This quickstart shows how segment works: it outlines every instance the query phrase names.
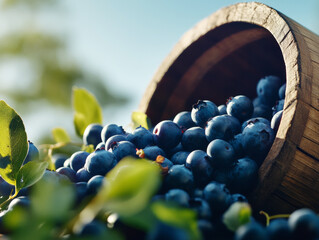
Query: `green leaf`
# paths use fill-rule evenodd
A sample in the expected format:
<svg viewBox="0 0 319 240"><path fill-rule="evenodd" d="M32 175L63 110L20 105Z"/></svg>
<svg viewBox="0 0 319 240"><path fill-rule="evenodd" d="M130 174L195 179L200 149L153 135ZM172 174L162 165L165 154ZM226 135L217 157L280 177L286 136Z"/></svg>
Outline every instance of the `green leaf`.
<svg viewBox="0 0 319 240"><path fill-rule="evenodd" d="M53 130L52 128L52 133L54 140L58 143L62 142L65 143L70 142L71 140L70 136L68 134L65 129L61 128L54 128Z"/></svg>
<svg viewBox="0 0 319 240"><path fill-rule="evenodd" d="M151 124L150 120L146 114L142 112L133 112L131 116L131 118L133 125L134 129L140 126L145 127L143 128L149 129L151 128Z"/></svg>
<svg viewBox="0 0 319 240"><path fill-rule="evenodd" d="M247 203L241 202L234 202L223 215L223 222L227 227L228 229L232 231L236 231L240 226L250 222L252 214L251 206Z"/></svg>
<svg viewBox="0 0 319 240"><path fill-rule="evenodd" d="M73 185L67 181L63 181L58 177L56 172L48 172L48 174L44 175L40 181L35 184L31 193L31 207L35 217L39 219L44 222L59 222L59 224L69 218L71 213L70 211L74 206L75 194L75 190Z"/></svg>
<svg viewBox="0 0 319 240"><path fill-rule="evenodd" d="M26 164L22 166L18 172L16 181L16 185L17 191L21 190L22 188L31 186L39 180L40 180L48 166L48 162L35 161L31 161Z"/></svg>
<svg viewBox="0 0 319 240"><path fill-rule="evenodd" d="M9 106L3 101L0 101L0 140L0 174L6 182L10 184L15 185L16 181L16 176L26 156L28 149L27 135L26 134L23 122L19 115Z"/></svg>
<svg viewBox="0 0 319 240"><path fill-rule="evenodd" d="M161 180L160 168L155 162L142 159L136 159L129 157L122 159L106 176L106 183L96 196L84 209L79 216L74 226L74 232L78 231L83 225L91 221L100 210L105 209L109 211L117 213L121 216L126 217L132 216L139 213L146 208L150 199L157 190L160 184Z"/></svg>
<svg viewBox="0 0 319 240"><path fill-rule="evenodd" d="M78 136L82 137L85 130L88 125L94 123L102 124L102 110L99 104L94 96L85 89L81 88L73 87L73 97L74 119L74 124L76 132Z"/></svg>
<svg viewBox="0 0 319 240"><path fill-rule="evenodd" d="M172 225L176 227L181 228L187 231L192 239L201 239L201 235L197 225L197 219L195 211L192 210L187 208L183 208L177 207L174 205L169 204L165 202L162 202L158 201L160 202L154 202L151 207L154 213L159 220L170 225Z"/></svg>

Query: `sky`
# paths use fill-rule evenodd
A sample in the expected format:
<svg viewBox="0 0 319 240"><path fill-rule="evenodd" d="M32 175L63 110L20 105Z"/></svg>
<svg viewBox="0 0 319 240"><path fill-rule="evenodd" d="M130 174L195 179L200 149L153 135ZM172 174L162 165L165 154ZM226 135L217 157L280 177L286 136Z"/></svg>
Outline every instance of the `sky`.
<svg viewBox="0 0 319 240"><path fill-rule="evenodd" d="M58 29L63 25L70 50L77 60L89 69L106 79L106 83L114 92L128 96L130 100L128 104L104 110L104 124L113 123L125 126L130 122L131 112L136 110L150 81L161 63L181 37L186 32L198 22L221 8L241 1L227 0L223 1L205 0L194 1L188 0L164 0L158 1L142 0L64 0L61 18L55 25L48 26L54 29ZM266 0L262 2L278 10L319 35L319 1L315 0ZM54 126L68 127L72 122L72 113L66 113L66 120L56 119L52 117L47 122L53 126L44 127L48 130ZM30 138L36 139L38 134L34 129L33 123L36 122L36 117L29 117L26 122Z"/></svg>

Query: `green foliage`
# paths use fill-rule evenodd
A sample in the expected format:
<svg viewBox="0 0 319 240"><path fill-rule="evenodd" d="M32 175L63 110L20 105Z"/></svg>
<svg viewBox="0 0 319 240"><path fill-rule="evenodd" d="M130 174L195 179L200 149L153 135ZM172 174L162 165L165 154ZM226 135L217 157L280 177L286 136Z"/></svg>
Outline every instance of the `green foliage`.
<svg viewBox="0 0 319 240"><path fill-rule="evenodd" d="M250 222L252 214L251 206L247 203L241 202L234 202L229 208L223 215L223 222L227 227L228 229L232 231L236 231L240 226Z"/></svg>
<svg viewBox="0 0 319 240"><path fill-rule="evenodd" d="M31 161L21 167L17 174L16 185L17 192L18 190L19 192L22 188L31 186L39 180L40 180L48 166L48 162L32 161Z"/></svg>
<svg viewBox="0 0 319 240"><path fill-rule="evenodd" d="M70 137L66 131L65 129L61 128L55 128L52 130L52 134L54 139L57 143L61 142L68 143L66 142L71 142L71 138Z"/></svg>
<svg viewBox="0 0 319 240"><path fill-rule="evenodd" d="M142 112L133 112L131 116L132 124L133 122L133 127L134 129L140 126L145 127L143 128L149 129L151 128L151 124L150 120L146 114Z"/></svg>
<svg viewBox="0 0 319 240"><path fill-rule="evenodd" d="M82 88L73 87L73 107L75 112L74 113L74 125L78 136L82 137L85 130L88 125L94 123L102 124L103 119L102 118L102 110L99 104L94 96L86 90Z"/></svg>
<svg viewBox="0 0 319 240"><path fill-rule="evenodd" d="M191 239L201 239L201 235L199 230L197 226L197 219L196 214L193 210L186 208L177 207L174 205L169 205L168 203L162 202L156 202L152 205L152 209L157 218L161 221L170 225L172 225L176 227L181 228L188 232Z"/></svg>
<svg viewBox="0 0 319 240"><path fill-rule="evenodd" d="M16 180L17 174L26 156L28 149L27 135L26 134L23 122L19 115L9 106L3 101L0 101L0 140L0 174L4 180L13 185L16 185Z"/></svg>

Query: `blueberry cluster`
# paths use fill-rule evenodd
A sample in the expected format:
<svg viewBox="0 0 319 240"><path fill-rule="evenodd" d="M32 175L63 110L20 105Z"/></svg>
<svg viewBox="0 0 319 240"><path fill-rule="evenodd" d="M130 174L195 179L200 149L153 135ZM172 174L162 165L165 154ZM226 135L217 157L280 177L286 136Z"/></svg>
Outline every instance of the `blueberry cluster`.
<svg viewBox="0 0 319 240"><path fill-rule="evenodd" d="M301 240L299 239L308 240L313 240L318 239L319 235L319 217L310 209L303 208L294 211L288 218L278 218L271 220L269 225L265 227L256 221L252 221L248 224L239 227L235 234L234 240L248 240L252 239L257 240Z"/></svg>
<svg viewBox="0 0 319 240"><path fill-rule="evenodd" d="M78 204L96 194L105 182L104 176L119 162L126 157L143 158L156 162L161 170L163 178L162 185L152 201L161 200L169 202L178 206L192 209L197 213L198 225L204 239L210 239L213 234L217 238L232 238L232 234L222 223L221 217L231 204L235 202L247 202L245 195L252 191L258 179L258 170L273 143L282 115L285 91L285 85L281 85L280 78L273 76L268 76L259 80L257 87L257 96L253 101L242 94L229 99L225 105L216 106L211 100L200 100L192 106L191 111L184 111L177 114L173 120L166 120L159 122L151 131L141 126L129 133L116 124L110 124L103 126L99 124L90 124L83 133L83 141L84 145L94 145L95 151L91 153L80 151L73 153L70 157L59 154L53 155L52 159L57 171L46 171L42 179L61 181L71 181L75 187ZM147 239L185 239L183 233L171 226L161 224L147 235ZM94 236L104 231L101 223L96 220L84 227L80 234ZM30 204L27 196L22 196L10 203L8 211L16 205L26 206ZM29 141L29 150L26 161L37 158L39 153L35 146ZM1 195L8 196L13 189L0 187ZM236 234L237 239L259 239L257 238L241 238L240 233ZM0 223L6 212L1 214ZM0 181L1 186L7 183ZM171 236L166 236L169 231Z"/></svg>

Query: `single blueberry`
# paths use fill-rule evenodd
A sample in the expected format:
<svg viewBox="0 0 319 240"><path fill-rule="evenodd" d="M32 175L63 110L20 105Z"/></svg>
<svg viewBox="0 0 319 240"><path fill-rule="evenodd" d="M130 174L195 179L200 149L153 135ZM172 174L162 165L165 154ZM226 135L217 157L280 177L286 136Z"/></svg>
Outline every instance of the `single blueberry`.
<svg viewBox="0 0 319 240"><path fill-rule="evenodd" d="M68 177L70 181L75 182L76 182L76 173L73 169L66 167L61 167L57 169L56 172L60 174L64 175Z"/></svg>
<svg viewBox="0 0 319 240"><path fill-rule="evenodd" d="M89 155L89 153L85 151L78 151L74 153L73 153L70 158L70 168L74 170L75 172L82 168L83 168L84 165L86 161L86 159Z"/></svg>
<svg viewBox="0 0 319 240"><path fill-rule="evenodd" d="M92 144L95 149L97 145L102 141L101 136L101 132L103 128L103 126L99 124L89 124L86 128L83 134L83 141L84 145L88 145Z"/></svg>
<svg viewBox="0 0 319 240"><path fill-rule="evenodd" d="M189 202L190 208L194 210L197 213L198 219L205 219L209 220L212 218L211 211L211 210L207 201L202 198L198 197L195 197L189 200Z"/></svg>
<svg viewBox="0 0 319 240"><path fill-rule="evenodd" d="M156 125L153 131L155 143L161 148L165 150L171 149L177 146L180 142L183 134L181 129L177 124L170 120L166 120L162 121Z"/></svg>
<svg viewBox="0 0 319 240"><path fill-rule="evenodd" d="M118 162L124 158L125 157L129 156L133 157L137 157L136 153L136 149L135 145L131 142L127 141L121 141L112 145L111 147L112 148L108 150L113 153L116 158Z"/></svg>
<svg viewBox="0 0 319 240"><path fill-rule="evenodd" d="M79 169L76 173L76 182L88 182L90 178L94 177L83 167L84 168Z"/></svg>
<svg viewBox="0 0 319 240"><path fill-rule="evenodd" d="M254 107L252 101L247 97L243 95L238 95L233 98L229 98L231 99L227 102L227 114L237 118L240 122L242 122L250 118L253 113L254 109Z"/></svg>
<svg viewBox="0 0 319 240"><path fill-rule="evenodd" d="M206 130L200 127L193 127L188 129L184 132L184 133L182 137L181 142L182 145L185 150L190 152L194 150L206 150L208 144L208 140L206 138L205 131Z"/></svg>
<svg viewBox="0 0 319 240"><path fill-rule="evenodd" d="M53 154L51 159L54 164L56 169L59 169L57 168L63 167L65 161L68 157L67 155L59 153L55 154Z"/></svg>
<svg viewBox="0 0 319 240"><path fill-rule="evenodd" d="M107 173L115 166L117 162L116 158L114 154L108 151L102 150L96 150L87 157L84 167L90 174L95 175L103 175L103 176Z"/></svg>
<svg viewBox="0 0 319 240"><path fill-rule="evenodd" d="M193 127L197 126L196 125L192 119L191 116L191 112L187 111L184 111L179 113L174 117L173 122L174 122L179 125L182 129L187 129Z"/></svg>
<svg viewBox="0 0 319 240"><path fill-rule="evenodd" d="M215 117L208 121L207 126L205 129L205 134L208 141L210 142L215 139L222 139L226 141L230 140L231 139L237 134L241 132L241 125L238 119L234 117L227 115L220 115Z"/></svg>
<svg viewBox="0 0 319 240"><path fill-rule="evenodd" d="M277 133L281 120L283 112L283 110L282 110L278 112L272 117L271 122L271 128L275 131L273 132Z"/></svg>
<svg viewBox="0 0 319 240"><path fill-rule="evenodd" d="M101 188L105 183L106 185L106 180L104 176L100 175L95 175L88 181L87 186L87 193L91 195L95 195Z"/></svg>
<svg viewBox="0 0 319 240"><path fill-rule="evenodd" d="M241 130L243 131L245 127L249 124L253 123L254 124L260 122L264 123L270 126L270 121L268 119L261 117L256 117L249 119L245 121L242 125Z"/></svg>
<svg viewBox="0 0 319 240"><path fill-rule="evenodd" d="M170 189L174 189L175 188L185 190L188 194L192 195L192 194L194 190L194 178L192 172L183 165L173 165L169 170L167 174L164 179L164 188L168 190Z"/></svg>
<svg viewBox="0 0 319 240"><path fill-rule="evenodd" d="M262 225L255 221L251 221L251 222L241 226L236 230L234 240L268 240L268 238L266 230Z"/></svg>
<svg viewBox="0 0 319 240"><path fill-rule="evenodd" d="M155 145L154 144L154 138L152 133L148 130L143 127L138 127L130 134L128 134L127 139L127 140L131 142L138 148L144 148L147 146Z"/></svg>
<svg viewBox="0 0 319 240"><path fill-rule="evenodd" d="M186 167L188 167L192 172L194 177L195 185L198 187L203 187L209 183L212 179L213 173L213 169L209 161L210 161L208 156L207 153L201 150L193 150L188 156L186 160Z"/></svg>
<svg viewBox="0 0 319 240"><path fill-rule="evenodd" d="M212 141L208 145L207 149L207 153L210 158L209 159L212 165L213 166L217 168L227 168L231 167L234 163L236 159L235 156L235 152L231 144L221 139L216 139Z"/></svg>
<svg viewBox="0 0 319 240"><path fill-rule="evenodd" d="M288 224L288 220L286 219L273 219L270 223L267 228L267 232L270 240L289 240L294 239L290 228Z"/></svg>
<svg viewBox="0 0 319 240"><path fill-rule="evenodd" d="M127 136L123 134L118 134L120 135L116 135L109 137L105 144L105 150L108 150L112 148L112 146L118 142L123 141L127 141Z"/></svg>
<svg viewBox="0 0 319 240"><path fill-rule="evenodd" d="M236 159L244 157L245 153L242 145L242 133L235 135L233 139L229 140L229 142L232 146L234 150L235 154L235 157Z"/></svg>
<svg viewBox="0 0 319 240"><path fill-rule="evenodd" d="M157 146L148 146L143 149L138 149L136 152L137 155L141 158L145 158L150 160L154 160L155 161L157 157L158 156L160 155L166 157L164 150Z"/></svg>
<svg viewBox="0 0 319 240"><path fill-rule="evenodd" d="M106 142L111 136L124 134L125 135L126 133L123 128L122 126L119 126L115 124L109 124L104 126L101 132L101 138L104 143L106 143Z"/></svg>
<svg viewBox="0 0 319 240"><path fill-rule="evenodd" d="M263 104L265 104L269 106L273 106L278 98L278 92L281 85L281 81L279 77L271 75L265 77L260 79L257 84L256 91L257 89L257 94L261 99Z"/></svg>
<svg viewBox="0 0 319 240"><path fill-rule="evenodd" d="M252 115L252 118L255 118L260 117L268 119L268 120L271 119L272 115L272 107L271 107L263 104L259 104L261 105L258 105L254 107L254 111Z"/></svg>
<svg viewBox="0 0 319 240"><path fill-rule="evenodd" d="M105 150L105 143L104 142L100 142L95 148L95 150L104 148Z"/></svg>
<svg viewBox="0 0 319 240"><path fill-rule="evenodd" d="M188 156L191 153L188 151L178 151L180 152L176 152L171 158L171 162L172 160L173 164L181 164L181 165L186 163L186 160Z"/></svg>
<svg viewBox="0 0 319 240"><path fill-rule="evenodd" d="M284 104L285 100L283 99L278 101L277 101L275 105L275 106L272 107L273 115L274 115L278 112L284 109Z"/></svg>
<svg viewBox="0 0 319 240"><path fill-rule="evenodd" d="M87 195L87 191L88 191L87 187L87 183L85 182L78 182L76 183L75 184L76 201L77 205L78 204L82 202L85 198Z"/></svg>
<svg viewBox="0 0 319 240"><path fill-rule="evenodd" d="M228 114L227 113L227 108L225 104L221 105L220 105L218 106L219 114L220 115Z"/></svg>
<svg viewBox="0 0 319 240"><path fill-rule="evenodd" d="M198 102L192 106L191 117L193 121L194 122L199 126L204 128L205 127L208 120L218 115L219 113L219 111L216 105L212 102L208 100L198 100Z"/></svg>

